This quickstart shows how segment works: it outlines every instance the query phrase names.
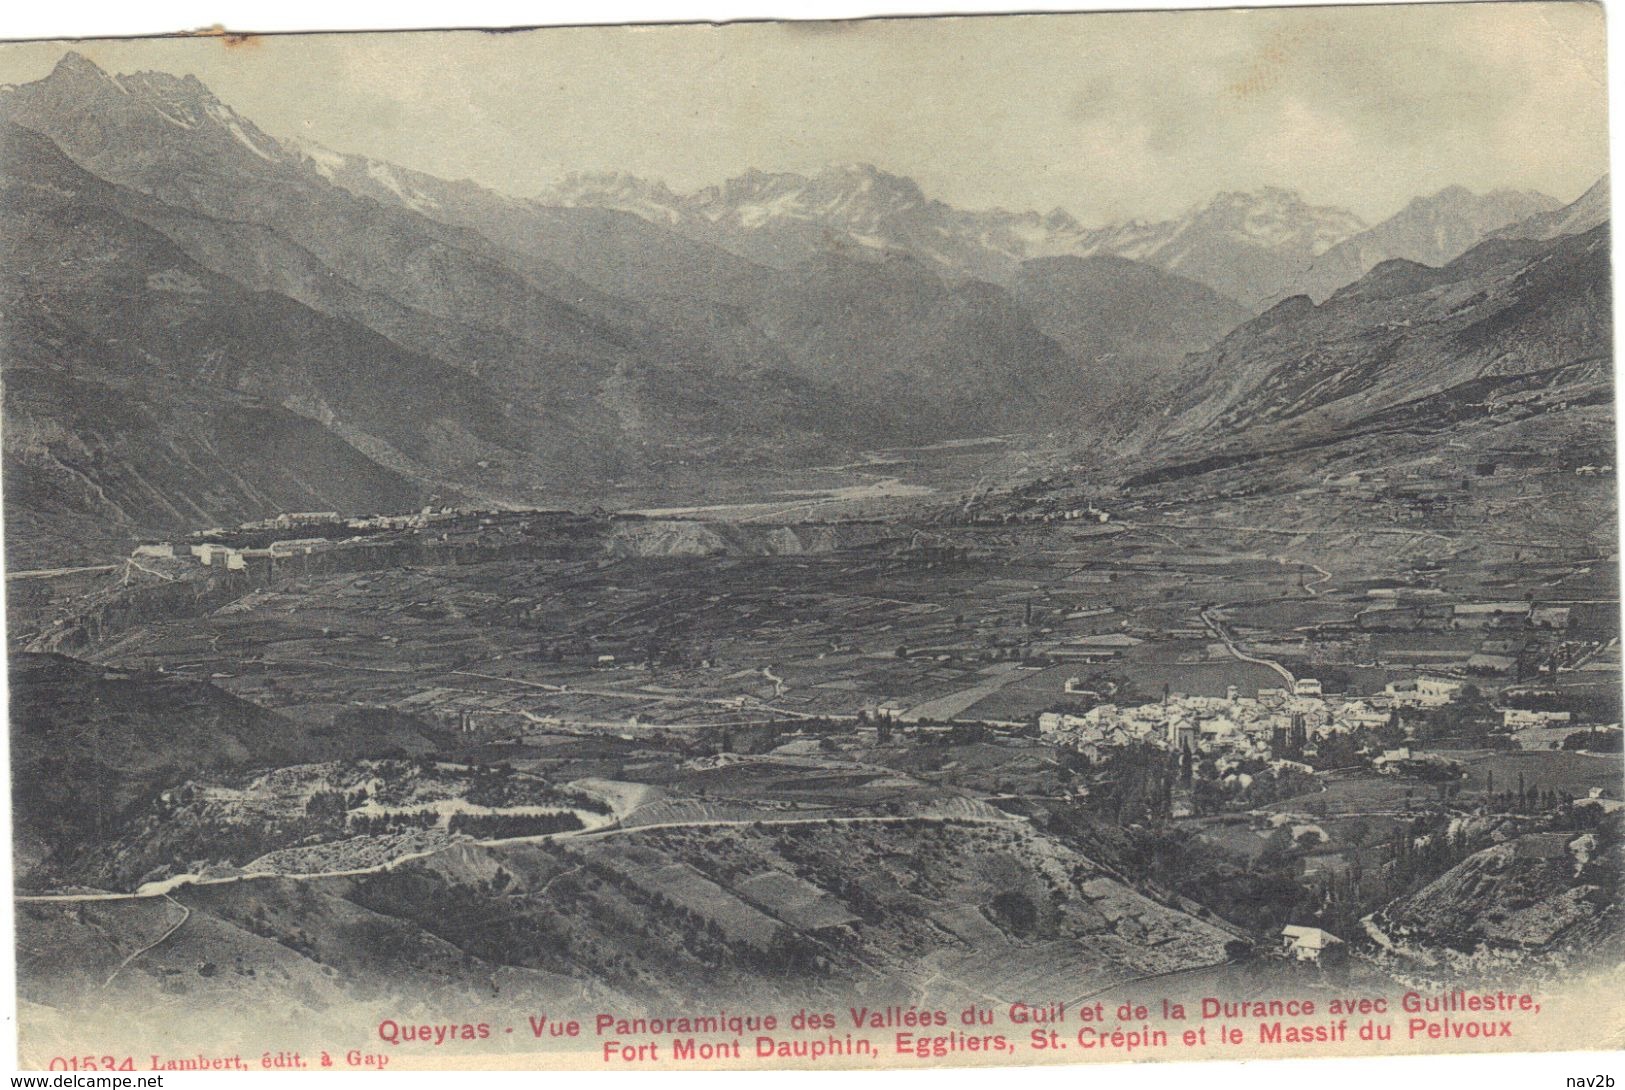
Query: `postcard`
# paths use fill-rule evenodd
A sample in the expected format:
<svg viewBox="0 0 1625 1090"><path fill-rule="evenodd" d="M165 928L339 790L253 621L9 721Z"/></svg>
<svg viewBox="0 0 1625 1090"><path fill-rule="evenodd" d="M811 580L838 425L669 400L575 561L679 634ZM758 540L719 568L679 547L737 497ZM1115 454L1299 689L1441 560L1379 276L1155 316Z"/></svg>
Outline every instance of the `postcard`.
<svg viewBox="0 0 1625 1090"><path fill-rule="evenodd" d="M1619 561L1603 8L1543 1L413 32L191 35L0 43L0 280L6 626L19 1051L26 1068L78 1073L464 1069L889 1068L1617 1048L1625 1030Z"/></svg>

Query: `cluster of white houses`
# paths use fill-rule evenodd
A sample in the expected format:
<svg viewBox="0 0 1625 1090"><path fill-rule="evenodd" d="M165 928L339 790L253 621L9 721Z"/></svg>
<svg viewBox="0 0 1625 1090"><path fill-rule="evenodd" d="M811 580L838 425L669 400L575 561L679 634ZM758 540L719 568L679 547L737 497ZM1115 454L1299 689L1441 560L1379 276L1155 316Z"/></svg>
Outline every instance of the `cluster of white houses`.
<svg viewBox="0 0 1625 1090"><path fill-rule="evenodd" d="M243 530L283 530L298 526L333 524L338 523L342 517L335 511L320 511L316 512L285 512L267 519L242 523L239 528Z"/></svg>
<svg viewBox="0 0 1625 1090"><path fill-rule="evenodd" d="M1039 716L1039 731L1044 738L1088 752L1141 741L1169 749L1264 758L1301 755L1316 737L1382 727L1397 713L1446 707L1460 696L1466 683L1451 679L1426 676L1388 684L1383 692L1366 697L1327 696L1315 678L1297 679L1291 688L1259 688L1256 697L1242 697L1233 685L1222 698L1171 693L1159 702L1125 706L1104 702L1082 713L1047 712ZM1544 743L1544 734L1571 725L1570 711L1506 708L1501 711L1504 729ZM1095 696L1079 687L1078 679L1069 679L1065 692Z"/></svg>
<svg viewBox="0 0 1625 1090"><path fill-rule="evenodd" d="M244 570L251 559L280 559L309 554L331 543L327 538L315 537L278 540L261 547L234 547L219 543L208 542L187 546L187 553L203 566L210 567L220 566L228 570ZM137 546L133 555L139 557L162 559L177 559L176 547L170 543L148 543Z"/></svg>
<svg viewBox="0 0 1625 1090"><path fill-rule="evenodd" d="M1041 736L1085 750L1141 742L1176 750L1231 753L1237 756L1277 757L1286 745L1300 750L1313 735L1380 727L1389 721L1390 710L1380 706L1381 698L1326 699L1316 679L1298 679L1290 691L1285 688L1261 688L1255 697L1242 697L1233 685L1223 698L1171 693L1162 701L1134 706L1103 703L1081 714L1045 713L1038 719Z"/></svg>
<svg viewBox="0 0 1625 1090"><path fill-rule="evenodd" d="M245 569L249 561L257 559L280 559L309 554L334 542L334 534L350 531L421 529L431 524L457 518L464 513L456 509L424 507L421 511L408 514L367 516L345 518L335 511L290 512L241 524L235 533L263 538L267 532L306 530L306 536L275 539L256 546L231 545L219 540L233 533L222 528L201 531L193 535L194 543L179 546L170 542L149 542L140 544L133 550L132 557L172 560L189 556L203 566L235 571Z"/></svg>
<svg viewBox="0 0 1625 1090"><path fill-rule="evenodd" d="M286 529L296 526L341 526L352 531L421 529L435 523L449 521L471 513L461 509L450 507L433 508L427 506L416 512L399 514L382 514L344 518L336 512L298 512L279 515L261 522L244 524L242 529Z"/></svg>

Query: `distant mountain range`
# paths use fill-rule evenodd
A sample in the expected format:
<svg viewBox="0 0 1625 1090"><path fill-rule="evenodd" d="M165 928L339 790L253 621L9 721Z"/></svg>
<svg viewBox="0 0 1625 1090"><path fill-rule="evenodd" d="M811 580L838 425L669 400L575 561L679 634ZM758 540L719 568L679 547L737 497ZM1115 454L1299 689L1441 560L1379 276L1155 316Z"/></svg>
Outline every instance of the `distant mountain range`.
<svg viewBox="0 0 1625 1090"><path fill-rule="evenodd" d="M1129 259L1204 284L1220 295L1257 309L1292 293L1323 299L1382 261L1397 258L1442 265L1496 230L1560 206L1556 199L1534 192L1500 191L1479 195L1457 185L1416 201L1373 228L1345 209L1311 205L1292 191L1270 186L1253 193L1225 192L1175 218L1157 222L1133 221L1088 229L1060 208L1047 214L960 210L926 196L915 182L861 163L831 167L815 176L754 172L690 194L677 194L663 183L621 174L573 174L541 196L543 204L622 210L770 266L794 265L821 251L836 250L855 256L905 252L949 276L1011 283L1030 259L1109 257Z"/></svg>
<svg viewBox="0 0 1625 1090"><path fill-rule="evenodd" d="M565 207L611 208L627 211L764 264L782 267L799 263L814 253L834 249L854 256L906 252L949 276L1009 283L1026 260L1064 256L1128 258L1202 282L1220 294L1246 303L1260 299L1322 252L1366 226L1346 210L1310 206L1295 194L1271 187L1256 193L1225 193L1175 219L1153 223L1139 221L1088 229L1060 208L1047 214L960 210L926 196L915 182L862 163L833 166L814 176L753 171L715 187L680 196L661 183L620 174L572 174L538 199Z"/></svg>
<svg viewBox="0 0 1625 1090"><path fill-rule="evenodd" d="M1562 207L1556 199L1531 191L1500 190L1481 195L1453 185L1429 197L1417 198L1390 219L1342 240L1317 257L1308 269L1290 284L1291 294L1306 294L1319 303L1385 261L1400 259L1431 266L1443 265L1461 255L1495 231Z"/></svg>
<svg viewBox="0 0 1625 1090"><path fill-rule="evenodd" d="M437 500L532 504L602 498L615 486L655 489L695 472L757 474L765 467L834 463L860 448L1019 432L1121 437L1173 419L1190 432L1241 420L1217 389L1288 390L1295 382L1264 377L1270 367L1310 369L1336 339L1417 345L1409 378L1390 367L1360 372L1373 381L1426 384L1426 352L1462 352L1461 343L1395 331L1396 315L1431 324L1447 310L1450 275L1392 261L1444 263L1495 233L1504 288L1460 305L1483 315L1522 299L1529 318L1499 326L1497 368L1592 348L1595 321L1577 316L1543 347L1520 347L1554 313L1592 313L1596 263L1564 241L1606 219L1606 184L1565 210L1540 194L1443 191L1375 227L1280 189L1224 194L1172 221L1085 228L1065 212L962 211L925 195L914 182L867 165L835 166L812 177L754 172L691 195L627 175L574 176L534 201L265 133L192 79L151 72L117 77L70 53L45 80L0 91L0 302L7 316L5 449L12 556L106 555L103 541L305 508L375 511ZM1541 243L1578 270L1569 278L1522 278L1518 263L1538 261ZM1327 389L1309 382L1293 403L1314 403ZM1257 316L1272 298L1310 294Z"/></svg>

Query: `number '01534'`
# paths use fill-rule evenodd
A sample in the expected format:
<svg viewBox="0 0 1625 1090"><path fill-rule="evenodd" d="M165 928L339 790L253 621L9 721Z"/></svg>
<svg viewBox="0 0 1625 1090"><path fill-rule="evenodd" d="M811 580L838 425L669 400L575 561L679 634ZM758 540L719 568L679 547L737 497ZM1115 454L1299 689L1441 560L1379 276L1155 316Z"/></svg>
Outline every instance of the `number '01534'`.
<svg viewBox="0 0 1625 1090"><path fill-rule="evenodd" d="M48 1070L55 1071L134 1071L134 1063L132 1055L120 1057L109 1055L84 1055L80 1056L54 1056L50 1061Z"/></svg>

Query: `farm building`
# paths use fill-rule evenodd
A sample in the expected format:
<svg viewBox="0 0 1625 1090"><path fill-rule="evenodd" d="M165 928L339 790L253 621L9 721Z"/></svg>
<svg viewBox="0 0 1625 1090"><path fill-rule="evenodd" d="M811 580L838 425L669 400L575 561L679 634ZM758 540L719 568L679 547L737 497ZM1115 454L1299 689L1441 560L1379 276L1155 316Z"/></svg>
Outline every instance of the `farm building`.
<svg viewBox="0 0 1625 1090"><path fill-rule="evenodd" d="M1281 931L1283 953L1294 960L1326 963L1342 957L1346 952L1343 940L1319 928L1287 924Z"/></svg>

